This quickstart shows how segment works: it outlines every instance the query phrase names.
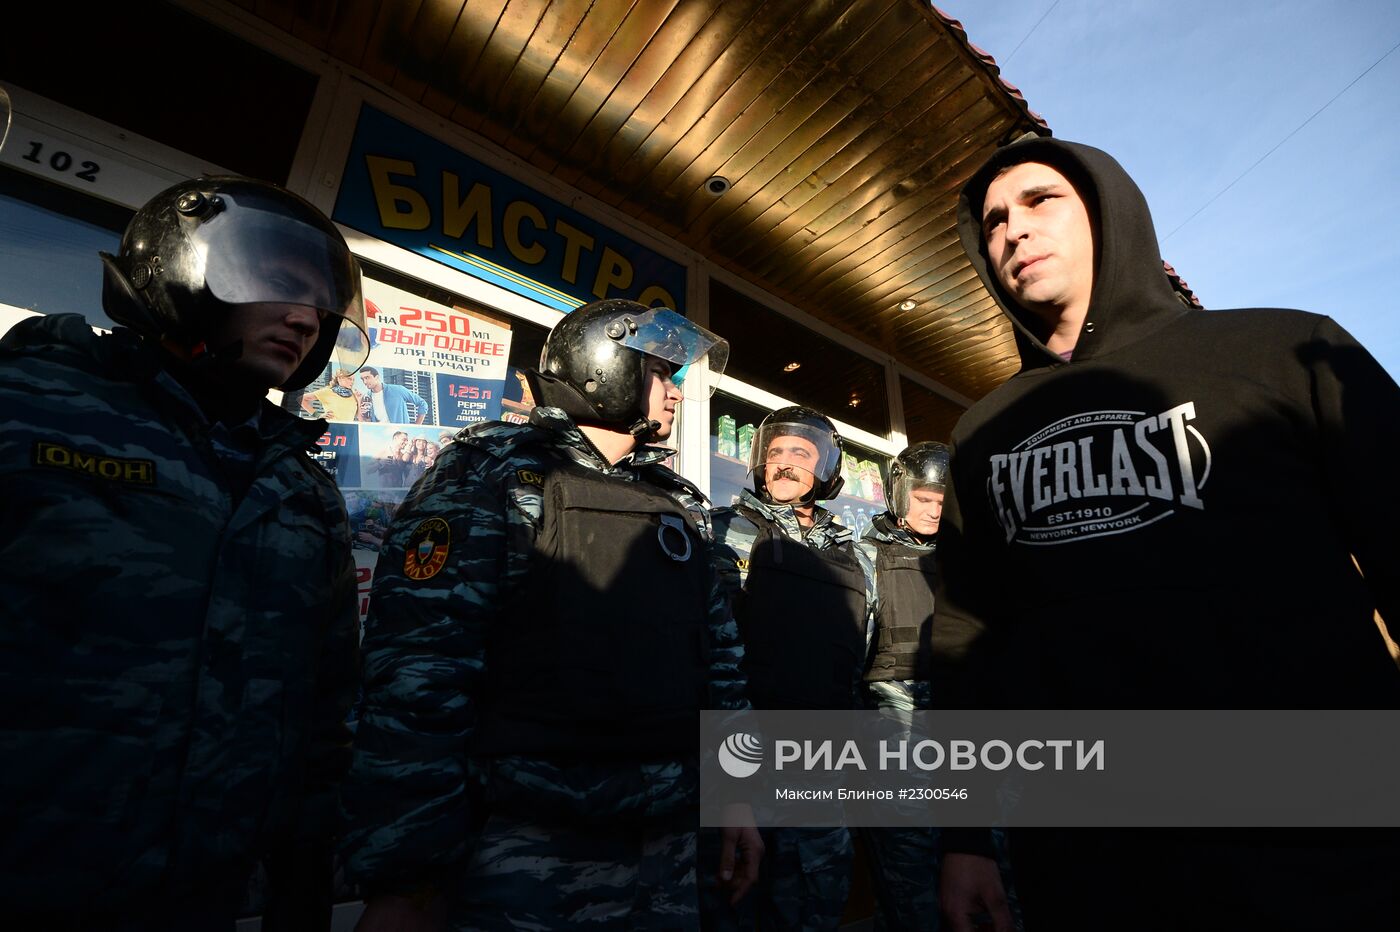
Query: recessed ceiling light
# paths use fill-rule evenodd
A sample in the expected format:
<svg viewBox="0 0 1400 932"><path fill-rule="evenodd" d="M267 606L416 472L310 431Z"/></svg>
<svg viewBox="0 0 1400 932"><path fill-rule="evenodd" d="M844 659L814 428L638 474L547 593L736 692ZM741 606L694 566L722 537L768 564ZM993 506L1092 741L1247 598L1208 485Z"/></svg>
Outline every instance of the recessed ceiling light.
<svg viewBox="0 0 1400 932"><path fill-rule="evenodd" d="M793 372L800 368L801 362L793 361L786 365L783 370L785 372Z"/></svg>
<svg viewBox="0 0 1400 932"><path fill-rule="evenodd" d="M705 183L705 189L711 196L719 196L725 193L730 189L731 185L730 181L722 176L715 175L709 178Z"/></svg>
<svg viewBox="0 0 1400 932"><path fill-rule="evenodd" d="M848 403L850 407L857 407L861 402L861 398L857 395L853 394L850 398Z"/></svg>
<svg viewBox="0 0 1400 932"><path fill-rule="evenodd" d="M903 311L909 311L915 309L917 306L917 302L911 299L907 299L899 304L899 309Z"/></svg>

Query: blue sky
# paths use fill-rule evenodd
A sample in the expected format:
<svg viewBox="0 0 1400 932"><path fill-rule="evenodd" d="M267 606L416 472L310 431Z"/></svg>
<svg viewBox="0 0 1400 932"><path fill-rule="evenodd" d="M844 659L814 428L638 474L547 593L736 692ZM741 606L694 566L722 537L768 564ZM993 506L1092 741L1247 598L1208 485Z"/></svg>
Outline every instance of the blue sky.
<svg viewBox="0 0 1400 932"><path fill-rule="evenodd" d="M1297 128L1400 41L1400 4L1392 0L1332 0L1326 3L1280 0L935 0L941 10L962 22L972 42L990 53L1058 137L1098 146L1116 157L1141 186L1152 209L1163 254L1209 308L1264 306L1300 308L1333 316L1370 350L1393 377L1400 381L1400 49L1395 50L1303 127Z"/></svg>

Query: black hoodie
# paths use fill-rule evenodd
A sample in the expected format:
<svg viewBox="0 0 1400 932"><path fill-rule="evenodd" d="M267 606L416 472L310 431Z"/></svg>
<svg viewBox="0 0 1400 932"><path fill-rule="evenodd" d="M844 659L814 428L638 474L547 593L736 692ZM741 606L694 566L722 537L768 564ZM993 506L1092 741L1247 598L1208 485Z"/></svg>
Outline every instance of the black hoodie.
<svg viewBox="0 0 1400 932"><path fill-rule="evenodd" d="M953 481L940 532L940 606L934 633L942 695L963 706L1035 708L1394 707L1400 705L1400 676L1373 621L1373 611L1400 621L1400 472L1400 388L1342 328L1326 317L1290 310L1191 311L1177 298L1164 270L1146 201L1114 159L1091 147L1045 138L1004 146L964 188L958 213L962 242L980 276L1015 326L1023 369L964 414L954 433ZM999 168L1026 161L1046 162L1070 178L1095 219L1096 267L1091 303L1070 362L1049 351L989 269L982 243L982 197Z"/></svg>

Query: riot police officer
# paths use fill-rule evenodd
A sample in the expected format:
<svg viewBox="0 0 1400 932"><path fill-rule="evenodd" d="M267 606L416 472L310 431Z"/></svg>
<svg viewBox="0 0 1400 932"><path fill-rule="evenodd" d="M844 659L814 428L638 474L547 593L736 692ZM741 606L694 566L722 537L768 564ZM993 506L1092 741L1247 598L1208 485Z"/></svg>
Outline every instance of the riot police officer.
<svg viewBox="0 0 1400 932"><path fill-rule="evenodd" d="M462 432L398 509L378 564L365 641L367 680L348 793L350 869L371 893L361 928L561 928L590 923L670 930L697 926L696 848L699 709L747 709L737 633L711 563L707 503L698 489L662 464L674 451L650 444L670 437L685 375L706 356L712 373L722 370L728 344L674 311L606 299L577 308L554 327L529 383L537 404L527 425L490 422ZM727 831L730 893L742 894L756 874L763 843L751 828Z"/></svg>
<svg viewBox="0 0 1400 932"><path fill-rule="evenodd" d="M271 856L274 922L305 930L328 925L336 784L348 763L347 717L354 687L358 633L354 571L345 506L333 482L306 456L326 425L293 417L265 400L268 388L300 389L325 369L333 353L351 371L366 358L359 267L335 226L308 202L271 184L232 176L185 181L160 192L134 214L115 256L104 254L103 307L119 327L99 336L79 314L26 318L0 340L0 485L6 502L0 510L0 647L6 792L0 798L0 888L11 923L24 928L230 929L256 856ZM289 915L281 892L303 903Z"/></svg>
<svg viewBox="0 0 1400 932"><path fill-rule="evenodd" d="M852 540L852 533L816 502L834 498L841 486L842 440L829 419L808 407L794 406L776 410L761 422L748 455L754 489L742 491L738 504L714 511L718 563L735 602L735 614L745 646L744 667L755 709L852 709L860 707L860 682L868 650L868 621L872 598L869 565ZM751 927L753 910L761 929L835 929L848 896L854 851L848 829L831 829L771 829L764 832L767 855L755 902L736 911L715 900L707 900L707 917L715 927Z"/></svg>
<svg viewBox="0 0 1400 932"><path fill-rule="evenodd" d="M885 488L886 511L876 516L862 536L862 545L875 567L878 599L875 617L876 643L874 654L864 678L875 706L905 710L927 707L931 623L933 613L934 551L941 514L949 458L947 447L937 442L920 442L905 449L891 463Z"/></svg>
<svg viewBox="0 0 1400 932"><path fill-rule="evenodd" d="M876 585L875 648L864 677L868 706L900 713L929 708L930 691L929 672L931 626L934 607L934 549L940 520L949 458L948 450L942 443L920 442L905 449L890 464L884 489L887 510L873 518L860 543L875 568ZM905 828L869 828L862 831L882 926L898 930L932 930L938 928L937 867L937 830L913 826Z"/></svg>

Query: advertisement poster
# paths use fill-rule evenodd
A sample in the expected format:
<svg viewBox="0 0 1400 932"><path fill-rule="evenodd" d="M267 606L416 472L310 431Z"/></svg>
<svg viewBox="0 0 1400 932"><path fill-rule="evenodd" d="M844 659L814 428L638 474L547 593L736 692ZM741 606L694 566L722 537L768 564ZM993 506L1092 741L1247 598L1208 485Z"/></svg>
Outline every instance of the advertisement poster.
<svg viewBox="0 0 1400 932"><path fill-rule="evenodd" d="M360 593L360 612L363 625L378 551L395 512L410 488L434 463L439 453L458 431L480 421L501 419L506 412L518 417L521 391L518 376L508 367L511 336L510 324L464 309L438 304L385 284L365 278L363 286L371 350L367 362L355 373L342 372L334 362L304 390L285 394L283 406L305 418L325 418L330 422L313 455L341 487L349 515Z"/></svg>

